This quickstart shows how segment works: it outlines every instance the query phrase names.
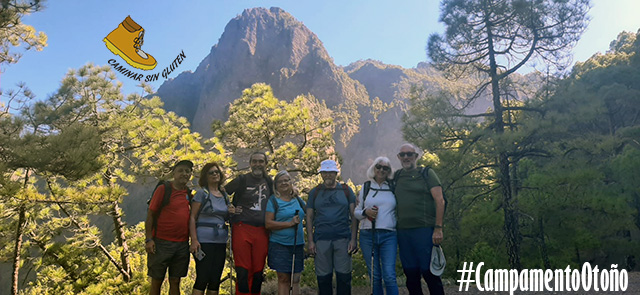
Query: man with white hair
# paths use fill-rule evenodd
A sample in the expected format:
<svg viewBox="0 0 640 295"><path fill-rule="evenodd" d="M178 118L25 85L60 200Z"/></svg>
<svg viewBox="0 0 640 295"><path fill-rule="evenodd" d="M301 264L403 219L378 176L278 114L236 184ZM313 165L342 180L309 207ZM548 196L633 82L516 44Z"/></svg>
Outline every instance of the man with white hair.
<svg viewBox="0 0 640 295"><path fill-rule="evenodd" d="M310 191L307 206L307 228L309 253L315 254L315 266L318 283L318 295L333 295L332 283L334 270L336 274L337 286L337 295L346 295L351 294L351 255L357 248L356 238L357 234L357 220L354 216L355 202L355 194L347 185L336 181L339 170L335 161L331 160L326 160L321 163L319 171L324 182Z"/></svg>
<svg viewBox="0 0 640 295"><path fill-rule="evenodd" d="M441 278L430 272L431 254L433 245L439 245L443 239L443 221L445 202L440 181L433 169L426 167L418 167L416 163L419 156L414 145L408 144L403 144L397 156L403 167L394 173L395 191L397 203L397 231L400 259L407 279L406 284L409 294L413 295L417 294L422 295L421 276L426 280L431 295L444 294Z"/></svg>

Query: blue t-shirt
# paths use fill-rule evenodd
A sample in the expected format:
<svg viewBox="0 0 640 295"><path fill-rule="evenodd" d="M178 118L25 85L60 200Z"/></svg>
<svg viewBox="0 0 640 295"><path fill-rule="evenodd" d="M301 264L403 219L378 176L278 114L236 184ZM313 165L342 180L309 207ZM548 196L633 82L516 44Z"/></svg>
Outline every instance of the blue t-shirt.
<svg viewBox="0 0 640 295"><path fill-rule="evenodd" d="M322 184L318 187L322 189L314 188L309 193L307 209L314 209L313 233L314 241L321 240L335 240L347 238L351 239L351 218L349 205L355 203L355 195L351 188L347 186L348 200L341 183L338 183L335 188L331 189L324 188ZM318 191L316 196L316 189Z"/></svg>
<svg viewBox="0 0 640 295"><path fill-rule="evenodd" d="M196 231L199 243L219 243L226 244L228 237L228 229L224 222L229 218L228 207L224 197L217 197L207 191L209 190L199 189L196 193L193 199L193 202L201 203L201 209L200 214L196 222Z"/></svg>
<svg viewBox="0 0 640 295"><path fill-rule="evenodd" d="M303 221L305 217L305 213L304 208L300 207L298 200L294 197L288 202L281 199L273 195L270 198L274 198L278 205L278 211L275 213L274 220L280 222L291 221L294 215L296 210L299 210L300 223L298 225L296 245L304 245ZM271 231L270 241L280 244L290 246L294 246L294 239L295 229L292 227L284 229ZM266 212L274 213L275 209L272 201L269 199L266 208ZM303 200L303 204L306 205Z"/></svg>

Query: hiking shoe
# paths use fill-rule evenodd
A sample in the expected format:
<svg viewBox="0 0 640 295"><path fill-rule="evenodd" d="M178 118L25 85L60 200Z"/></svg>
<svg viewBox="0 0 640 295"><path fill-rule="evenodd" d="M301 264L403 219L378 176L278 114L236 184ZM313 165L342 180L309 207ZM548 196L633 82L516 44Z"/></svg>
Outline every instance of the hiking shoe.
<svg viewBox="0 0 640 295"><path fill-rule="evenodd" d="M153 56L144 52L141 48L144 37L144 29L129 17L128 15L123 22L119 24L117 28L107 35L103 40L110 51L114 54L119 56L123 59L130 65L136 68L144 70L150 70L156 68L157 62Z"/></svg>

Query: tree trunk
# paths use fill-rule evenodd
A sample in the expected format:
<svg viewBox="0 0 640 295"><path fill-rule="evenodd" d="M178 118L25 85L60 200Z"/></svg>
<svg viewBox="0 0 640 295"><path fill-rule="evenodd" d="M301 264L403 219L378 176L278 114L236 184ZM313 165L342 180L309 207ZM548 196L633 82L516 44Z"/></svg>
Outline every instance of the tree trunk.
<svg viewBox="0 0 640 295"><path fill-rule="evenodd" d="M513 193L511 187L510 175L508 158L505 152L501 152L500 155L499 165L500 169L500 180L502 188L504 217L504 230L506 238L507 253L509 257L509 262L511 269L521 270L520 257L519 253L520 249L520 243L521 237L519 231L519 221L516 203L513 197Z"/></svg>
<svg viewBox="0 0 640 295"><path fill-rule="evenodd" d="M539 218L538 221L539 232L538 239L540 244L541 258L542 258L545 269L551 269L551 266L548 254L548 251L546 243L545 238L544 224L542 218Z"/></svg>
<svg viewBox="0 0 640 295"><path fill-rule="evenodd" d="M115 228L116 234L116 238L119 246L122 247L121 256L121 265L123 272L123 278L125 282L129 282L132 277L129 255L129 251L127 241L125 234L125 225L122 219L122 210L119 206L118 202L114 200L113 207L112 216Z"/></svg>
<svg viewBox="0 0 640 295"><path fill-rule="evenodd" d="M16 228L16 234L13 259L11 295L18 295L18 289L19 273L21 258L21 253L24 233L23 230L26 223L26 215L25 213L26 209L24 204L21 204L18 210L19 210L18 217L19 215L18 222Z"/></svg>
<svg viewBox="0 0 640 295"><path fill-rule="evenodd" d="M511 269L521 269L519 250L521 236L520 238L517 207L514 201L512 187L510 165L508 154L504 151L500 151L497 158L497 163L499 168L498 175L498 180L502 188L502 202L504 213L504 231L506 239L507 252ZM491 81L492 103L493 101L494 115L493 129L498 136L504 133L504 124L503 117L504 109L501 102L500 91L500 80L493 41L492 25L491 21L487 18L485 24L487 28L487 32L489 64L489 74Z"/></svg>

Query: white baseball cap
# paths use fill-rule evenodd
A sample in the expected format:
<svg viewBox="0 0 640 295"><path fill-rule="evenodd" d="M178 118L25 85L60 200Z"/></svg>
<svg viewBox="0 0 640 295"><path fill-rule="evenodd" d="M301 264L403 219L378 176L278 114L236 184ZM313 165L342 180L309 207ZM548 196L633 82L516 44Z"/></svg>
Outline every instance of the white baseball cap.
<svg viewBox="0 0 640 295"><path fill-rule="evenodd" d="M335 161L331 160L325 160L321 162L321 166L320 167L319 172L340 172Z"/></svg>

